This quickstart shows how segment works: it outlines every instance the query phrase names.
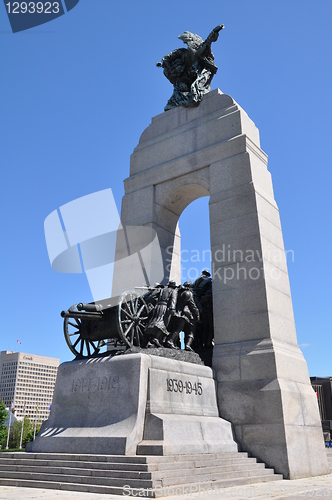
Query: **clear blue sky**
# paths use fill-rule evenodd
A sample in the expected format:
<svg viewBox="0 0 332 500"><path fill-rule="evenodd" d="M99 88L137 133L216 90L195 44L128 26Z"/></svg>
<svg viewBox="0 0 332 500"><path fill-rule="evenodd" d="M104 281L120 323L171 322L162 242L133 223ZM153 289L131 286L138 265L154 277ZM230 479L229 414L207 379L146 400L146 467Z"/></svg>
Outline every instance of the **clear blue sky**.
<svg viewBox="0 0 332 500"><path fill-rule="evenodd" d="M280 210L285 247L294 251L294 262L288 262L298 340L308 363L310 375L332 375L330 348L331 340L331 137L331 30L332 0L240 0L172 1L158 2L150 0L115 2L111 0L81 0L73 10L56 20L25 32L12 34L4 5L0 6L1 127L0 142L1 179L0 188L1 218L1 323L0 348L58 357L63 361L73 358L63 339L60 311L79 301L90 301L91 296L85 275L67 275L53 272L48 259L43 230L44 219L56 208L79 197L111 187L119 210L123 193L123 179L129 176L129 158L143 130L149 125L151 117L161 113L172 92L171 85L155 65L163 55L182 45L176 36L187 29L204 37L220 22L226 25L213 47L216 63L219 68L211 86L231 95L245 110L260 130L261 147L269 156L269 169L272 174L276 200ZM184 249L209 248L207 200L202 199L188 208L180 219ZM192 215L199 219L199 224L192 225Z"/></svg>

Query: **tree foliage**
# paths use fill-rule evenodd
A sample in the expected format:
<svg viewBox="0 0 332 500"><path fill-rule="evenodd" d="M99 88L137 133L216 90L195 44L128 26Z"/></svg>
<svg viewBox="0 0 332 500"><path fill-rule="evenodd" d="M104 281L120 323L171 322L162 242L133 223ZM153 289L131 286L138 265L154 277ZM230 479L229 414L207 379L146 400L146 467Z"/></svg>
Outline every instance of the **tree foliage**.
<svg viewBox="0 0 332 500"><path fill-rule="evenodd" d="M9 443L9 448L19 448L22 428L22 421L17 421L12 424L10 432ZM26 416L24 419L23 433L22 440L22 448L26 448L25 447L27 443L33 440L34 430L34 422L29 421L31 420ZM40 429L40 425L37 424L36 429L36 436Z"/></svg>
<svg viewBox="0 0 332 500"><path fill-rule="evenodd" d="M3 426L7 416L7 411L5 407L5 405L1 399L0 400L0 429Z"/></svg>
<svg viewBox="0 0 332 500"><path fill-rule="evenodd" d="M5 408L5 405L1 399L0 400L0 444L1 448L4 448L6 444L7 434L7 429L5 425L4 424L5 421L7 416L7 412Z"/></svg>
<svg viewBox="0 0 332 500"><path fill-rule="evenodd" d="M7 437L7 427L3 425L3 426L0 427L0 445L1 449L4 449L6 445Z"/></svg>
<svg viewBox="0 0 332 500"><path fill-rule="evenodd" d="M22 421L14 421L10 428L9 445L9 449L19 448L22 428ZM0 448L5 450L7 439L8 430L4 423L7 416L7 411L5 410L5 406L0 399ZM27 443L33 440L34 432L34 422L31 422L27 415L24 419L23 433L22 440L22 448L26 448L25 447ZM37 424L36 429L36 436L40 429L40 424Z"/></svg>

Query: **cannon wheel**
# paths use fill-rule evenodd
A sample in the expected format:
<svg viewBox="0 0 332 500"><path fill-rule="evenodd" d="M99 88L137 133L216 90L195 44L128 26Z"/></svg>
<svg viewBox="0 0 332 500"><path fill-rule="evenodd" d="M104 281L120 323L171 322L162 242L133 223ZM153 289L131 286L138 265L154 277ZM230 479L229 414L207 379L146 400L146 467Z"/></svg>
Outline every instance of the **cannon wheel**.
<svg viewBox="0 0 332 500"><path fill-rule="evenodd" d="M119 300L117 315L117 327L120 338L128 347L144 345L144 331L147 323L148 315L148 308L143 298L135 291L127 291L122 294Z"/></svg>
<svg viewBox="0 0 332 500"><path fill-rule="evenodd" d="M83 358L90 357L95 354L99 352L101 346L99 341L93 341L86 339L82 338L81 334L82 330L82 323L81 319L73 318L64 318L64 333L66 342L69 348L74 355L79 358ZM67 310L70 312L78 311L76 303Z"/></svg>

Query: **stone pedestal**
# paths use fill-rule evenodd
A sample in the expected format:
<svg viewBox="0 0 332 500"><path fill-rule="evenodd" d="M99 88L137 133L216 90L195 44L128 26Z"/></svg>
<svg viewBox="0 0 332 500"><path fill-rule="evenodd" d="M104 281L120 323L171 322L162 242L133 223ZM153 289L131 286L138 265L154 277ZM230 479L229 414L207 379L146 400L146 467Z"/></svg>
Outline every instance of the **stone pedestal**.
<svg viewBox="0 0 332 500"><path fill-rule="evenodd" d="M297 345L287 267L278 209L274 197L271 176L267 169L267 156L260 148L259 131L244 110L229 96L216 90L205 96L201 104L196 109L175 108L152 119L152 123L143 133L131 157L130 176L125 182L125 194L122 204L121 221L124 226L146 226L154 229L158 236L162 254L165 278L180 279L180 266L178 220L182 212L191 202L200 197L210 195L210 223L212 263L215 342L213 361L218 383L218 400L220 415L234 424L237 438L244 450L250 452L287 478L297 478L329 473L316 397L311 387L306 363Z"/></svg>
<svg viewBox="0 0 332 500"><path fill-rule="evenodd" d="M50 417L44 424L35 441L29 444L28 451L60 453L90 453L116 455L133 455L140 454L167 455L197 453L235 452L238 448L233 438L231 424L219 417L212 369L204 366L143 354L130 354L112 358L108 357L63 363L59 368Z"/></svg>

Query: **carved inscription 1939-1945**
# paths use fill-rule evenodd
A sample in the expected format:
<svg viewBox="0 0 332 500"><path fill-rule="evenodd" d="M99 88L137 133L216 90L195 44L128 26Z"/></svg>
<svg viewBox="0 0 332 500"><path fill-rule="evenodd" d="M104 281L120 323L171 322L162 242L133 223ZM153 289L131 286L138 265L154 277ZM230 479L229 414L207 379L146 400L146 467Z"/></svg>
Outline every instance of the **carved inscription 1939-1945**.
<svg viewBox="0 0 332 500"><path fill-rule="evenodd" d="M184 381L180 379L175 379L170 378L166 379L167 385L167 391L170 392L175 392L187 394L192 394L197 396L201 396L203 392L202 383L198 382L193 383L189 381Z"/></svg>

